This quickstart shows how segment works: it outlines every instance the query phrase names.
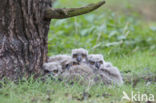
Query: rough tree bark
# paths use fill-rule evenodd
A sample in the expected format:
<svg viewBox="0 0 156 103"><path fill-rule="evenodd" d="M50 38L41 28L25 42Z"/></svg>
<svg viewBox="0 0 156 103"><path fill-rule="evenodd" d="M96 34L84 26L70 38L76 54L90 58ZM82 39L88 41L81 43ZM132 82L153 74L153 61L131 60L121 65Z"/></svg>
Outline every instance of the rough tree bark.
<svg viewBox="0 0 156 103"><path fill-rule="evenodd" d="M43 19L44 15L44 10L43 8L51 7L51 1L49 0L1 0L0 9L0 78L7 77L13 80L24 76L27 77L33 73L38 74L40 74L42 65L46 60L47 48L47 37L49 26L50 20L45 20Z"/></svg>
<svg viewBox="0 0 156 103"><path fill-rule="evenodd" d="M52 19L57 19L71 17L87 13L96 9L101 6L105 2L103 1L101 2L96 4L88 5L80 10L81 8L74 9L50 9L51 7L51 0L0 0L0 79L7 77L8 79L15 80L24 77L28 77L33 74L37 77L40 73L41 75L42 67L43 63L46 62L47 58L47 43L48 31L51 18ZM90 9L85 9L88 8Z"/></svg>

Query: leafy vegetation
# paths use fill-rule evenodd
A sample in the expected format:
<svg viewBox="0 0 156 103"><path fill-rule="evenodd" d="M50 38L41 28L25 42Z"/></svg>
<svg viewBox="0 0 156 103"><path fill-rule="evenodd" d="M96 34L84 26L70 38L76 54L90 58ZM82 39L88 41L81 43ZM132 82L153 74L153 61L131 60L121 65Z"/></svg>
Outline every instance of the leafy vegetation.
<svg viewBox="0 0 156 103"><path fill-rule="evenodd" d="M49 33L48 40L48 47L49 51L48 56L63 53L70 53L72 48L77 48L82 47L88 49L90 53L99 53L103 54L106 61L111 61L114 65L118 67L123 74L128 71L131 75L150 74L156 74L156 36L155 38L156 30L156 21L146 21L146 19L141 17L143 16L137 12L132 12L132 11L138 2L142 4L148 3L144 0L135 2L135 0L131 4L129 0L119 0L118 2L115 0L109 0L106 6L92 13L68 19L58 20L52 20ZM35 81L32 79L28 80L23 80L17 84L12 82L4 83L2 80L0 83L0 103L81 103L79 102L86 103L132 103L125 100L122 102L123 90L130 95L133 90L135 94L136 93L140 93L153 94L156 98L156 87L155 82L143 80L139 81L136 86L132 85L135 83L125 84L120 87L107 87L102 84L96 85L92 87L76 84L72 85L57 81L48 79L46 82L39 81ZM87 0L83 1L75 0L60 0L56 2L55 7L71 7L80 6L88 3L100 1L101 0ZM121 3L123 3L122 8L129 11L124 11L120 8L112 9L108 9L110 3L112 7L121 7ZM154 0L148 0L151 2ZM117 12L119 9L120 13ZM134 4L134 6L131 5Z"/></svg>
<svg viewBox="0 0 156 103"><path fill-rule="evenodd" d="M120 16L109 10L105 9L102 8L100 12L96 13L96 12L89 14L69 19L57 20L53 20L52 23L53 24L50 28L49 37L49 55L50 55L67 52L69 54L71 49L76 48L82 47L87 49L92 53L102 52L103 54L103 51L110 52L114 54L122 54L126 54L133 51L140 50L155 50L156 48L155 44L156 42L155 32L156 25L152 24L151 25L145 22L144 22L135 16L133 15L131 16L127 15L120 15Z"/></svg>

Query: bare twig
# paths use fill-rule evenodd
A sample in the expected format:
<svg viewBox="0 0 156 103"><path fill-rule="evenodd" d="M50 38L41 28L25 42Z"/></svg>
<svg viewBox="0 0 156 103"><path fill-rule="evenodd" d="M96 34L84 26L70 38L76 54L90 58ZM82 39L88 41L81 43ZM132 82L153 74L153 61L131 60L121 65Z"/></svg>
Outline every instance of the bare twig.
<svg viewBox="0 0 156 103"><path fill-rule="evenodd" d="M45 10L45 18L50 19L61 19L68 18L84 14L88 13L95 10L100 7L104 4L105 4L105 1L103 0L97 3L94 3L87 5L83 7L77 8L61 8L55 9L57 8L50 8Z"/></svg>

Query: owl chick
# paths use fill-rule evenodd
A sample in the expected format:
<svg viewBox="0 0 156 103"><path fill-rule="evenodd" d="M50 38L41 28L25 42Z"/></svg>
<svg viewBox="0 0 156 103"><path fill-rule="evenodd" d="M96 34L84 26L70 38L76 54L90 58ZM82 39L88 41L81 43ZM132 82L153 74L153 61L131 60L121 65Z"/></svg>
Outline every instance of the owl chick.
<svg viewBox="0 0 156 103"><path fill-rule="evenodd" d="M102 80L104 84L110 84L114 83L119 84L123 84L123 81L120 73L117 67L115 67L109 62L105 62L102 55L100 54L91 54L93 55L89 55L88 58L89 65L93 70L96 75L97 75L97 76L99 80L99 76L101 81Z"/></svg>
<svg viewBox="0 0 156 103"><path fill-rule="evenodd" d="M108 77L113 81L111 82L119 85L123 84L123 80L119 70L118 69L118 68L113 66L112 63L108 62L105 62L105 64L101 66L100 71L102 73Z"/></svg>
<svg viewBox="0 0 156 103"><path fill-rule="evenodd" d="M59 55L49 57L48 62L48 64L52 64L47 67L51 69L54 67L56 68L59 67L58 70L61 66L62 70L62 73L65 68L65 63L70 61L72 58L71 56L63 54L64 55L61 54ZM66 67L67 69L69 68L67 67Z"/></svg>
<svg viewBox="0 0 156 103"><path fill-rule="evenodd" d="M94 80L93 80L95 75L92 70L88 65L84 64L79 64L77 65L78 64L74 65L67 71L61 74L61 78L65 81L70 82L77 82L81 84L83 84L86 85L84 84L90 85L94 84Z"/></svg>
<svg viewBox="0 0 156 103"><path fill-rule="evenodd" d="M48 74L52 74L52 76L56 77L60 75L62 72L62 67L59 62L50 62L48 63L44 63L43 66L44 71L48 73Z"/></svg>
<svg viewBox="0 0 156 103"><path fill-rule="evenodd" d="M88 57L88 65L95 71L101 67L101 65L105 64L104 63L103 55L99 54L90 54Z"/></svg>
<svg viewBox="0 0 156 103"><path fill-rule="evenodd" d="M53 61L46 63L45 62L43 66L45 71L49 72L58 71L59 75L60 74L66 71L67 69L68 71L71 67L72 66L76 64L76 65L80 64L76 62L77 61L71 58L65 57L61 59L59 57L59 59L55 57L55 59L53 59Z"/></svg>
<svg viewBox="0 0 156 103"><path fill-rule="evenodd" d="M72 67L72 66L79 65L79 64L75 59L69 58L71 59L65 59L61 61L61 64L63 72L70 70Z"/></svg>
<svg viewBox="0 0 156 103"><path fill-rule="evenodd" d="M73 49L72 52L72 58L74 59L79 63L87 63L88 59L88 51L86 49L80 48L78 49Z"/></svg>

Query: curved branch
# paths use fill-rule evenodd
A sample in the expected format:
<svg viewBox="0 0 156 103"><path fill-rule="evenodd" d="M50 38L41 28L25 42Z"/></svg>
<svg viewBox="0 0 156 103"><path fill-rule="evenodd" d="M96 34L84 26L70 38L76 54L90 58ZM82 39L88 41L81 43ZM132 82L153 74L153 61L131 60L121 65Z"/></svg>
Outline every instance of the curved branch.
<svg viewBox="0 0 156 103"><path fill-rule="evenodd" d="M77 8L57 8L59 9L54 8L50 8L46 10L45 11L45 18L50 19L61 19L68 18L84 14L88 13L95 10L100 7L104 4L105 4L105 1L103 0L97 3L94 3L87 5L83 7Z"/></svg>

